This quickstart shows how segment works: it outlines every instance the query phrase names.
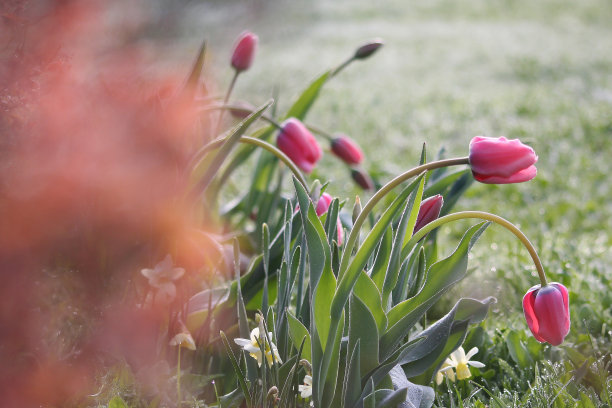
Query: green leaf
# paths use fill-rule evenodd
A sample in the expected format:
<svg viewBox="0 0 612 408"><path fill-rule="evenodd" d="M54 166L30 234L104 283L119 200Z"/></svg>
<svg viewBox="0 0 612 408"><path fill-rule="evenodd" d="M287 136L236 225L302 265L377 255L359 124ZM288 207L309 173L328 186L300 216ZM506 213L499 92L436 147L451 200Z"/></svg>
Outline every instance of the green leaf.
<svg viewBox="0 0 612 408"><path fill-rule="evenodd" d="M306 327L294 316L289 312L287 312L288 321L289 327L289 333L292 341L297 350L299 346L304 340L304 347L302 351L303 358L311 362L311 338L309 333Z"/></svg>
<svg viewBox="0 0 612 408"><path fill-rule="evenodd" d="M341 278L333 301L332 310L332 317L339 316L347 301L354 285L359 276L360 272L365 266L369 257L381 238L384 232L400 210L408 196L417 186L424 175L421 175L402 191L398 196L386 210L370 232L352 260L343 276ZM346 251L350 249L347 246L342 257L351 255Z"/></svg>
<svg viewBox="0 0 612 408"><path fill-rule="evenodd" d="M370 312L374 317L379 334L381 333L386 329L387 321L387 317L383 309L381 295L372 279L368 276L366 272L362 271L354 287L354 294L366 305Z"/></svg>
<svg viewBox="0 0 612 408"><path fill-rule="evenodd" d="M386 228L386 229L378 247L375 262L370 276L376 285L379 291L382 292L387 269L390 261L390 257L393 244L393 230L391 225Z"/></svg>
<svg viewBox="0 0 612 408"><path fill-rule="evenodd" d="M331 308L331 303L335 292L336 284L336 279L331 270L326 267L314 291L313 298L313 307L314 321L316 328L316 332L323 352L326 348L326 343L330 330L331 320L331 316L330 312Z"/></svg>
<svg viewBox="0 0 612 408"><path fill-rule="evenodd" d="M462 279L467 272L468 252L472 246L490 223L479 223L468 230L464 235L459 245L452 255L432 265L427 272L427 277L422 289L417 295L400 303L392 308L388 314L388 329L381 337L381 344L380 348L381 358L385 358L390 355L396 346L409 332L412 327L435 302L453 285Z"/></svg>
<svg viewBox="0 0 612 408"><path fill-rule="evenodd" d="M508 348L510 355L515 362L522 368L532 367L534 363L527 349L523 343L520 339L519 334L516 330L510 330L506 337L505 342Z"/></svg>
<svg viewBox="0 0 612 408"><path fill-rule="evenodd" d="M361 392L360 347L360 339L357 339L354 346L348 363L346 366L345 380L343 386L343 397L344 407L353 407L359 399Z"/></svg>
<svg viewBox="0 0 612 408"><path fill-rule="evenodd" d="M248 408L252 406L251 398L246 381L244 375L240 369L238 363L225 334L222 330L220 334L227 354L229 358L234 370L238 380L239 385L243 393L247 403ZM265 362L263 365L266 366Z"/></svg>
<svg viewBox="0 0 612 408"><path fill-rule="evenodd" d="M236 301L238 319L239 333L241 338L250 339L250 334L245 306L240 283L240 251L238 239L234 239L234 272L237 285L237 303ZM247 376L250 382L256 381L257 377L257 369L255 361L252 359L246 359Z"/></svg>
<svg viewBox="0 0 612 408"><path fill-rule="evenodd" d="M326 349L325 357L331 356L328 364L325 359L321 365L321 373L326 373L319 376L319 381L325 383L321 401L321 407L325 408L330 407L334 399L335 392L338 385L337 382L339 368L340 354L340 349L342 338L342 330L337 330L331 346L327 351ZM344 317L344 312L341 317L342 328L343 327Z"/></svg>
<svg viewBox="0 0 612 408"><path fill-rule="evenodd" d="M270 100L263 105L229 131L227 136L223 144L215 154L213 159L201 178L193 189L198 195L204 192L210 183L210 182L230 153L232 149L239 140L241 136L245 133L252 123L259 119L266 109L268 109L274 101Z"/></svg>
<svg viewBox="0 0 612 408"><path fill-rule="evenodd" d="M108 408L127 408L126 404L125 403L120 396L115 396L110 400L108 404Z"/></svg>
<svg viewBox="0 0 612 408"><path fill-rule="evenodd" d="M376 404L376 408L395 408L399 405L406 402L407 388L402 388L397 390L384 389L376 391L376 398L377 402Z"/></svg>
<svg viewBox="0 0 612 408"><path fill-rule="evenodd" d="M286 113L285 118L296 117L294 118L303 119L306 115L310 108L317 98L321 89L326 82L330 74L330 71L326 71L312 82L301 94Z"/></svg>
<svg viewBox="0 0 612 408"><path fill-rule="evenodd" d="M348 350L353 349L354 345L359 339L361 352L360 357L360 375L362 376L374 369L379 365L378 360L378 331L374 317L366 305L357 296L352 296L349 305L349 329Z"/></svg>
<svg viewBox="0 0 612 408"><path fill-rule="evenodd" d="M188 77L185 82L183 90L183 95L189 99L192 99L197 91L197 88L203 67L206 48L206 41L203 41L201 45L196 59Z"/></svg>
<svg viewBox="0 0 612 408"><path fill-rule="evenodd" d="M311 287L315 288L324 269L329 268L331 271L331 250L328 245L324 230L319 219L316 214L314 207L305 189L297 179L293 177L294 184L300 206L300 212L306 238L308 257L310 265L310 273Z"/></svg>
<svg viewBox="0 0 612 408"><path fill-rule="evenodd" d="M445 175L439 178L432 181L426 189L424 195L428 197L433 196L438 194L442 194L455 182L463 176L467 174L470 175L472 170L468 169L463 169Z"/></svg>
<svg viewBox="0 0 612 408"><path fill-rule="evenodd" d="M382 294L383 304L387 310L389 303L389 297L398 280L401 263L401 250L405 242L412 236L412 232L414 228L419 210L425 178L421 178L417 191L411 195L401 216L399 225L396 231L391 253L389 257L389 262L385 277Z"/></svg>

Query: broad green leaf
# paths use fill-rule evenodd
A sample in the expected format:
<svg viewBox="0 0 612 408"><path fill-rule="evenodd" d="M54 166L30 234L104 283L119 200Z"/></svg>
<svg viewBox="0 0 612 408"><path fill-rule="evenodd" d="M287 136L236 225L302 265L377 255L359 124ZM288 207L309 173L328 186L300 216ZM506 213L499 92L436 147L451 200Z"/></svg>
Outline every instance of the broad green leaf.
<svg viewBox="0 0 612 408"><path fill-rule="evenodd" d="M402 191L398 196L386 210L370 232L352 260L343 276L341 278L333 301L332 310L332 317L339 316L347 301L354 285L359 276L360 272L365 266L372 252L381 238L384 232L400 210L408 196L417 186L424 175L421 175ZM351 256L346 251L350 249L346 246L343 256Z"/></svg>
<svg viewBox="0 0 612 408"><path fill-rule="evenodd" d="M313 298L313 304L314 320L321 345L323 351L325 351L327 339L330 331L331 317L330 313L331 305L336 286L336 279L331 270L326 267L314 291Z"/></svg>
<svg viewBox="0 0 612 408"><path fill-rule="evenodd" d="M361 392L360 347L360 339L357 339L354 346L347 363L346 368L345 380L343 386L343 397L342 399L344 407L353 407L359 399Z"/></svg>
<svg viewBox="0 0 612 408"><path fill-rule="evenodd" d="M382 293L383 304L388 311L389 305L389 298L398 280L401 263L401 250L406 240L411 237L419 210L425 178L421 178L418 189L411 195L401 216L399 225L396 231L391 253L389 257L389 262L384 281Z"/></svg>
<svg viewBox="0 0 612 408"><path fill-rule="evenodd" d="M427 383L431 381L436 371L451 352L459 347L465 339L469 325L481 321L485 318L491 304L496 302L495 298L489 297L481 301L464 298L460 299L449 313L416 336L425 337L425 340L404 357L401 363L407 377L411 378L422 374L421 379Z"/></svg>
<svg viewBox="0 0 612 408"><path fill-rule="evenodd" d="M374 317L379 333L383 333L386 328L387 322L387 318L382 306L381 297L380 292L370 277L363 270L354 287L354 294L361 299L361 300L367 307Z"/></svg>
<svg viewBox="0 0 612 408"><path fill-rule="evenodd" d="M401 404L406 402L407 388L401 388L397 390L386 389L376 390L376 408L397 408Z"/></svg>
<svg viewBox="0 0 612 408"><path fill-rule="evenodd" d="M342 330L337 330L331 346L328 344L329 349L326 352L326 356L331 356L329 362L324 360L321 366L321 372L327 374L319 376L319 381L323 380L325 384L321 401L321 406L325 408L329 408L334 400L335 392L338 387L337 381L339 368L340 354L340 349L342 338ZM341 327L343 327L344 317L344 312L341 317Z"/></svg>
<svg viewBox="0 0 612 408"><path fill-rule="evenodd" d="M379 365L378 360L378 331L374 317L366 305L357 296L352 296L349 302L349 329L348 350L353 349L354 345L359 339L361 352L360 357L360 374L362 377L367 373L374 369Z"/></svg>
<svg viewBox="0 0 612 408"><path fill-rule="evenodd" d="M314 207L306 191L299 181L294 177L293 179L295 188L300 206L300 212L306 238L307 246L307 250L310 267L310 281L311 287L315 288L324 269L329 268L331 271L331 251L328 244L323 227L315 212Z"/></svg>
<svg viewBox="0 0 612 408"><path fill-rule="evenodd" d="M262 250L263 254L264 278L262 300L261 309L264 315L267 315L268 311L268 282L269 273L270 247L269 229L267 224L263 224L262 231Z"/></svg>
<svg viewBox="0 0 612 408"><path fill-rule="evenodd" d="M412 327L435 302L453 285L462 279L467 271L468 253L472 246L490 223L479 223L468 230L464 235L459 245L452 255L432 265L428 270L425 283L419 293L413 297L394 306L388 313L388 329L381 337L381 357L386 358L396 346L409 332Z"/></svg>
<svg viewBox="0 0 612 408"><path fill-rule="evenodd" d="M209 313L209 306L215 307L215 306L225 302L228 300L230 293L230 289L223 287L219 288L207 289L197 293L189 299L187 309L187 318L185 322L188 329L193 333L198 331L207 318Z"/></svg>
<svg viewBox="0 0 612 408"><path fill-rule="evenodd" d="M300 344L304 341L304 347L302 353L303 358L309 361L312 361L311 356L311 340L310 335L306 327L294 316L289 312L285 315L287 316L289 325L289 330L290 336L295 347L298 349Z"/></svg>

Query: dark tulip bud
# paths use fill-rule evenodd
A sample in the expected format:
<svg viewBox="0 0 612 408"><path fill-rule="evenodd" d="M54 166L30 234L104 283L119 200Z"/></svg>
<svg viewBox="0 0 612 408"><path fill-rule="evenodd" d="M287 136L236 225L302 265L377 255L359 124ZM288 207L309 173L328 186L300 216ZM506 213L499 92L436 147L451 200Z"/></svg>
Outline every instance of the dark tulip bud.
<svg viewBox="0 0 612 408"><path fill-rule="evenodd" d="M355 53L354 56L355 59L365 59L369 57L377 51L381 47L384 45L383 41L380 39L376 39L363 45L358 48Z"/></svg>
<svg viewBox="0 0 612 408"><path fill-rule="evenodd" d="M250 115L256 108L248 102L244 101L238 101L233 104L229 109L230 112L233 117L239 119L244 119Z"/></svg>
<svg viewBox="0 0 612 408"><path fill-rule="evenodd" d="M374 190L374 184L370 176L363 170L356 168L351 168L351 176L358 185L365 190Z"/></svg>
<svg viewBox="0 0 612 408"><path fill-rule="evenodd" d="M428 198L422 201L419 210L414 228L413 233L415 233L423 227L429 223L435 220L439 217L441 209L443 205L444 201L442 196L439 194Z"/></svg>

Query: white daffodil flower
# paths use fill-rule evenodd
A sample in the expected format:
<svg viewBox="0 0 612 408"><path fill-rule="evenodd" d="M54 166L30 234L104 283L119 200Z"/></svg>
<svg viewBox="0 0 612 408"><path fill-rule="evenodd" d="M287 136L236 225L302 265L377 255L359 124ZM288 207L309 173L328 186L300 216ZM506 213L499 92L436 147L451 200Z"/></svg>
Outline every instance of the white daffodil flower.
<svg viewBox="0 0 612 408"><path fill-rule="evenodd" d="M264 350L267 363L269 367L275 362L279 364L283 362L282 361L278 353L277 348L273 342L268 343L265 335L261 336L259 327L255 327L250 334L250 339L239 338L235 338L234 342L241 347L245 351L247 351L252 358L256 359L259 367L261 366L263 359L260 345L263 345ZM268 337L272 339L272 333L268 331Z"/></svg>
<svg viewBox="0 0 612 408"><path fill-rule="evenodd" d="M312 378L309 374L304 377L304 384L298 386L299 392L301 393L301 397L305 399L311 397L312 395Z"/></svg>
<svg viewBox="0 0 612 408"><path fill-rule="evenodd" d="M437 385L441 384L445 375L451 382L455 382L455 374L453 370L453 365L450 359L447 358L441 367L437 372L435 380Z"/></svg>
<svg viewBox="0 0 612 408"><path fill-rule="evenodd" d="M148 282L151 287L155 288L155 299L163 303L169 303L176 297L176 285L172 282L177 280L183 276L185 272L184 268L174 267L173 261L169 253L162 261L155 265L153 269L146 268L141 270L141 274L148 279Z"/></svg>
<svg viewBox="0 0 612 408"><path fill-rule="evenodd" d="M455 368L457 375L457 379L461 380L466 379L471 377L471 373L468 366L471 366L479 368L486 367L483 363L476 361L470 361L471 357L478 353L478 348L476 347L473 348L466 354L463 348L461 346L449 356L450 364Z"/></svg>

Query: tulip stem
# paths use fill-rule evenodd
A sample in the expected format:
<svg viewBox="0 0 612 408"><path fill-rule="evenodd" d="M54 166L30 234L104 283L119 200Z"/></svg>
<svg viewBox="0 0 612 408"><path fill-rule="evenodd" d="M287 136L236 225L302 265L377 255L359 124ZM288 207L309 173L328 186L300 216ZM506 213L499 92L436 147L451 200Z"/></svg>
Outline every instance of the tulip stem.
<svg viewBox="0 0 612 408"><path fill-rule="evenodd" d="M254 145L262 148L270 152L287 165L292 172L308 192L307 182L301 172L289 157L287 156L280 150L271 144L260 139L247 136L241 136L238 142ZM220 138L210 142L201 148L197 153L197 157L201 158L191 167L193 171L200 163L207 153L221 146L225 142L226 138Z"/></svg>
<svg viewBox="0 0 612 408"><path fill-rule="evenodd" d="M229 86L223 101L223 105L227 104L236 82L239 74L242 71L236 70L235 71ZM226 111L222 110L219 114L219 115L213 136L214 138L219 132L219 131L224 113Z"/></svg>
<svg viewBox="0 0 612 408"><path fill-rule="evenodd" d="M543 267L535 248L526 236L520 229L510 222L503 218L494 214L480 211L464 211L447 215L439 218L426 225L415 234L406 245L408 247L416 243L427 234L434 229L448 222L461 219L476 218L494 222L504 227L514 234L523 244L528 251L534 263L540 279L542 287L546 286L547 282Z"/></svg>
<svg viewBox="0 0 612 408"><path fill-rule="evenodd" d="M343 70L343 69L355 60L355 59L354 55L346 60L341 64L339 66L332 70L330 75L329 76L330 78L333 77Z"/></svg>
<svg viewBox="0 0 612 408"><path fill-rule="evenodd" d="M461 157L436 161L424 164L409 170L397 176L382 187L374 194L363 208L361 212L355 221L348 238L342 255L341 264L339 270L338 279L342 278L349 265L349 260L359 235L359 231L362 225L374 207L380 200L397 186L403 182L426 171L444 167L459 165L469 164L469 157Z"/></svg>

